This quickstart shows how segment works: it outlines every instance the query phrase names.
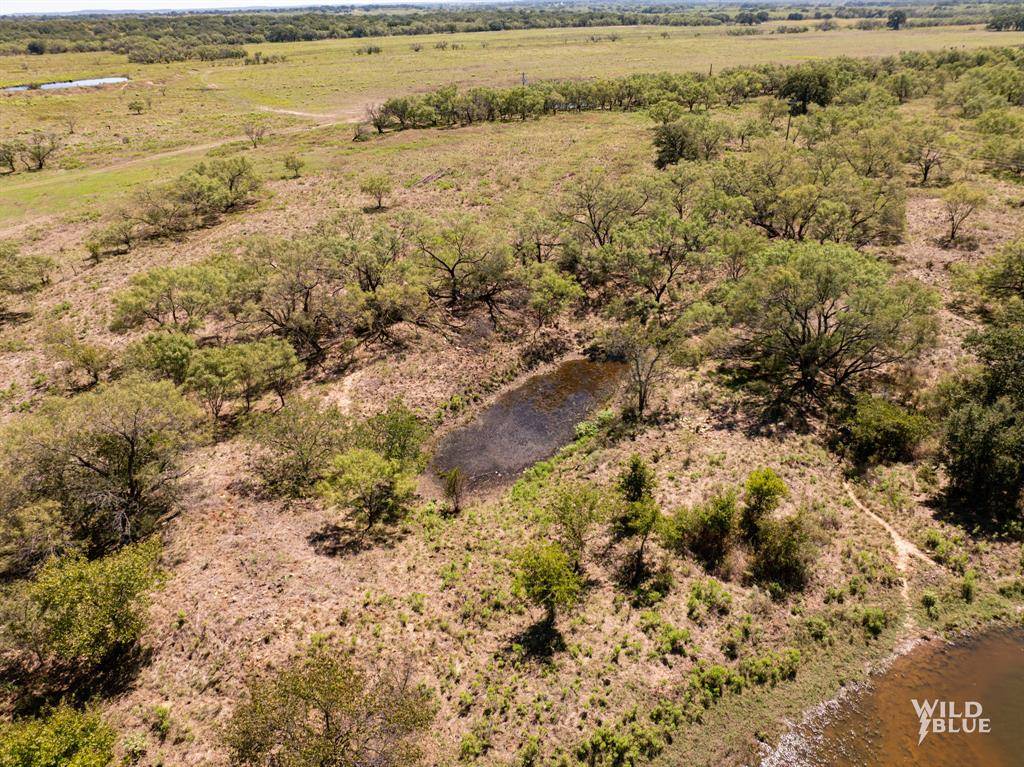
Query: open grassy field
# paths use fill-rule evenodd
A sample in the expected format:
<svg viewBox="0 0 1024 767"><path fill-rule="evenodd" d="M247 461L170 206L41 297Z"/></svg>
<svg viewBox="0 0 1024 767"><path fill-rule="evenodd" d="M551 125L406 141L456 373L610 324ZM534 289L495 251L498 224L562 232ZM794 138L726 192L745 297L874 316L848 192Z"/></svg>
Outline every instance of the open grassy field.
<svg viewBox="0 0 1024 767"><path fill-rule="evenodd" d="M797 62L838 55L883 57L897 52L1024 43L1024 33L991 33L977 27L960 27L864 31L847 28L798 34L735 36L722 29L604 28L400 37L374 40L384 51L374 55L355 54L367 41L353 40L249 46L266 54L286 56L286 62L248 67L232 62L130 65L124 57L106 53L0 57L0 83L13 84L125 74L132 82L98 89L1 95L0 135L15 135L44 128L65 135L66 148L51 170L1 179L0 228L17 225L52 214L73 215L116 199L134 184L185 168L209 152L232 145L244 146L243 124L257 120L267 122L271 129L265 154L281 154L294 145L340 146L351 136L346 129L324 130L363 119L366 107L393 96L450 84L504 86L535 79L612 77L636 72L719 70L742 63ZM145 103L143 114L130 114L128 104L137 98Z"/></svg>
<svg viewBox="0 0 1024 767"><path fill-rule="evenodd" d="M268 672L313 643L342 647L363 668L410 666L433 693L437 715L418 741L430 766L561 767L655 764L718 767L755 764L802 713L828 699L918 637L950 637L990 622L1021 622L1021 544L1013 535L989 535L937 510L943 485L934 426L910 454L866 468L854 466L832 436L832 414L759 423L749 394L720 370L722 339L709 330L697 354L689 347L663 359L650 419L627 417L634 393L625 385L565 448L512 484L469 495L458 514L419 465L408 513L374 537L318 494L281 498L262 484L243 418L206 417L199 442L184 453L180 495L157 529L165 578L147 606L139 666L125 664L125 681L95 704L117 734L117 762L157 767L230 764L224 734L253 674ZM411 280L424 279L431 262L411 258L427 223L474 222L504 255L533 224L558 221L559 270L581 273L578 301L539 333L530 255L508 256L516 286L495 317L480 304L461 314L430 294L421 315L397 321L393 336L365 338L307 362L286 398L322 398L353 419L380 413L393 398L406 403L426 426L425 455L524 378L588 351L633 308L585 278L592 262L613 251L571 239L570 194L594 171L608 188L666 195L673 169L654 170L653 117L642 111L592 111L441 129L394 130L353 142L354 127L369 104L450 84L505 86L547 78L590 79L642 72L716 72L732 66L1024 43L1024 35L964 27L729 36L725 29L606 28L484 33L250 46L286 61L258 66L195 62L141 66L109 53L0 57L0 84L126 74L131 83L94 90L0 95L0 139L41 129L62 133L64 145L50 168L0 177L0 239L53 262L49 279L34 293L20 292L0 320L0 425L15 427L54 399L69 400L131 378L129 348L157 326L116 326L118 301L132 282L160 267L188 267L238 253L257 236L334 252L318 235L388 224L409 240L395 262ZM626 577L633 541L603 524L588 538L579 606L558 615L558 643L537 642L540 609L525 600L513 555L527 542L553 536L549 508L561 487L583 482L613 496L631 455L642 456L656 476L650 499L665 516L744 484L754 468L770 467L789 488L774 516L809 520L810 576L800 591L782 592L752 578L754 545L738 545L712 568L652 533L646 555L650 569L672 585L653 597ZM936 383L967 359L963 340L985 323L960 292L958 270L978 265L1024 233L1024 184L986 169L974 150L987 136L936 92L885 105L888 125L942 124L946 166L985 193L959 241L945 242L947 181L918 185L915 158L883 150L900 206L895 236L857 243L857 253L933 293L936 340L911 365L890 371L873 389L933 418ZM136 190L173 178L203 160L250 160L263 183L251 201L190 229L135 242L124 253L89 256L86 242ZM274 334L240 320L249 303L183 329L200 351ZM51 340L55 324L110 356L94 382L74 380ZM708 112L736 132L772 109L774 96L758 96ZM798 117L793 138L781 115L763 133L776 149L807 142L809 117ZM759 681L747 664L778 664L778 652L799 648L797 669ZM749 674L742 692L716 688L701 675L711 667ZM719 151L739 163L760 148L730 136ZM381 173L395 186L378 206L361 186ZM700 595L710 578L726 593L724 607L708 608ZM242 124L259 119L271 126L264 142L251 146ZM697 189L704 158L676 179L684 192ZM694 284L737 282L713 264ZM267 390L254 409L272 415L281 403ZM326 302L349 314L347 283ZM866 120L856 101L827 108ZM728 220L714 236L755 227ZM299 270L290 284L331 279ZM363 252L352 251L331 268L348 269ZM977 573L976 592L965 598L966 572ZM304 163L293 176L282 163L290 154ZM382 47L380 54L356 55L369 41ZM752 233L767 248L785 238ZM647 730L658 732L657 749L644 747ZM678 216L704 216L686 202ZM698 687L709 699L686 698Z"/></svg>

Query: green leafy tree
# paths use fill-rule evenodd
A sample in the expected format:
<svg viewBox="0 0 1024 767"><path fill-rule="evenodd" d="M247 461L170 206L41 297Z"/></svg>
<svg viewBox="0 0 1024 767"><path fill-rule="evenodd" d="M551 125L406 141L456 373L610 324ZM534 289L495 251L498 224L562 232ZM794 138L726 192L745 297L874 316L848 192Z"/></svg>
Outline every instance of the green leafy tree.
<svg viewBox="0 0 1024 767"><path fill-rule="evenodd" d="M394 186L392 179L388 176L383 174L373 174L363 179L360 186L360 191L369 196L375 201L377 210L383 209L385 198L392 193Z"/></svg>
<svg viewBox="0 0 1024 767"><path fill-rule="evenodd" d="M530 545L518 554L516 563L517 567L516 582L531 602L545 611L545 624L554 627L558 611L570 609L578 603L582 594L582 579L574 568L568 554L556 543Z"/></svg>
<svg viewBox="0 0 1024 767"><path fill-rule="evenodd" d="M115 734L95 711L78 711L66 704L44 712L39 718L19 719L0 725L0 767L106 767L114 762Z"/></svg>
<svg viewBox="0 0 1024 767"><path fill-rule="evenodd" d="M413 495L413 483L400 461L388 458L372 450L361 448L353 448L335 457L328 467L326 476L318 485L318 492L329 504L350 509L365 521L367 530L379 522L390 522L403 516Z"/></svg>
<svg viewBox="0 0 1024 767"><path fill-rule="evenodd" d="M720 152L723 144L730 134L727 127L704 116L689 115L682 119L657 126L654 131L654 145L656 150L655 167L664 168L682 161L704 161L714 159Z"/></svg>
<svg viewBox="0 0 1024 767"><path fill-rule="evenodd" d="M68 378L73 382L82 380L80 376L84 375L87 386L93 386L99 383L101 379L112 367L114 360L114 353L106 347L80 339L72 328L65 324L53 323L43 331L43 344L46 354L52 359L63 364Z"/></svg>
<svg viewBox="0 0 1024 767"><path fill-rule="evenodd" d="M292 178L299 178L302 169L305 165L304 161L296 155L290 154L283 159L283 164L286 170L291 174Z"/></svg>
<svg viewBox="0 0 1024 767"><path fill-rule="evenodd" d="M202 438L200 410L186 400L170 382L129 379L104 385L73 398L46 401L37 414L11 425L5 436L0 466L20 483L21 492L30 499L58 501L74 535L88 540L98 549L146 534L158 517L170 509L177 495L178 481L184 473L181 461L182 452Z"/></svg>
<svg viewBox="0 0 1024 767"><path fill-rule="evenodd" d="M760 468L750 473L745 484L744 497L744 505L741 523L744 534L751 538L755 537L761 520L775 511L781 501L788 493L788 488L784 481L770 468Z"/></svg>
<svg viewBox="0 0 1024 767"><path fill-rule="evenodd" d="M209 261L195 266L159 267L133 277L128 288L115 297L113 329L118 330L135 328L147 323L184 332L197 328L210 315L225 304L228 293L228 276L216 262Z"/></svg>
<svg viewBox="0 0 1024 767"><path fill-rule="evenodd" d="M548 262L533 265L530 271L528 286L530 292L529 307L532 314L536 317L538 330L548 325L556 324L560 315L583 297L583 290L572 277L564 274Z"/></svg>
<svg viewBox="0 0 1024 767"><path fill-rule="evenodd" d="M907 21L907 13L899 8L889 13L887 20L887 26L891 29L898 31Z"/></svg>
<svg viewBox="0 0 1024 767"><path fill-rule="evenodd" d="M233 400L239 399L243 401L244 412L248 412L256 399L266 393L273 391L283 400L283 393L305 369L291 345L283 339L268 338L258 341L199 349L191 357L185 383L188 389L197 393L215 419L223 415L224 407Z"/></svg>
<svg viewBox="0 0 1024 767"><path fill-rule="evenodd" d="M746 364L743 374L768 384L778 403L802 409L824 404L831 396L857 389L869 376L911 362L932 344L935 334L935 295L916 282L890 280L887 267L872 257L843 246L778 246L762 253L749 273L737 283L731 298L731 310L737 333L734 355Z"/></svg>
<svg viewBox="0 0 1024 767"><path fill-rule="evenodd" d="M949 495L979 521L1017 529L1024 518L1024 376L1024 323L992 326L968 338L968 346L978 357L981 368L954 389L943 426L941 456L950 480Z"/></svg>
<svg viewBox="0 0 1024 767"><path fill-rule="evenodd" d="M359 670L339 651L323 646L250 683L247 700L238 707L229 722L224 737L233 765L252 767L365 767L413 767L421 762L423 736L436 714L433 696L426 687L414 683L408 671L384 671L373 677Z"/></svg>
<svg viewBox="0 0 1024 767"><path fill-rule="evenodd" d="M350 434L349 421L336 406L311 399L293 398L276 412L257 414L247 422L245 432L258 448L250 455L253 468L267 486L280 494L297 497L308 494L324 476L331 460L344 446Z"/></svg>
<svg viewBox="0 0 1024 767"><path fill-rule="evenodd" d="M987 203L987 196L984 191L963 183L957 183L944 190L942 194L943 207L948 228L945 241L950 244L955 244L962 235L963 226L970 217Z"/></svg>
<svg viewBox="0 0 1024 767"><path fill-rule="evenodd" d="M554 523L557 538L560 545L569 558L574 570L579 571L585 551L594 533L594 528L605 516L605 499L599 490L589 485L579 484L570 484L557 489L547 505L547 511Z"/></svg>
<svg viewBox="0 0 1024 767"><path fill-rule="evenodd" d="M7 311L7 301L14 297L30 294L44 287L49 281L49 274L53 267L52 259L42 256L28 256L19 254L17 246L12 242L0 241L0 317Z"/></svg>
<svg viewBox="0 0 1024 767"><path fill-rule="evenodd" d="M778 98L789 101L791 115L802 115L807 113L809 105L813 103L822 106L829 105L834 95L834 87L831 74L825 64L807 64L788 69L778 92Z"/></svg>
<svg viewBox="0 0 1024 767"><path fill-rule="evenodd" d="M126 547L115 553L90 561L79 555L49 560L24 588L25 612L16 628L19 644L43 657L91 668L108 658L114 651L137 642L145 626L150 592L160 581L158 562L160 554L159 541L149 541Z"/></svg>

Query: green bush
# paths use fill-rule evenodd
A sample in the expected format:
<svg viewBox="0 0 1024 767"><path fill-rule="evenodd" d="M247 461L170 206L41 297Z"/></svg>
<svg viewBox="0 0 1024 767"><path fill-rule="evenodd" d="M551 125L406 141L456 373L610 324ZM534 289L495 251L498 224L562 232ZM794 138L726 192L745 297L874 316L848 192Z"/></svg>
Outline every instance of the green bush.
<svg viewBox="0 0 1024 767"><path fill-rule="evenodd" d="M688 608L688 615L691 619L702 621L707 614L712 613L722 615L729 613L732 602L732 595L716 580L710 577L709 579L699 580L692 584L687 604Z"/></svg>
<svg viewBox="0 0 1024 767"><path fill-rule="evenodd" d="M583 584L581 576L576 572L568 555L556 544L534 544L521 551L516 558L516 583L530 601L545 610L546 615L545 620L550 625L554 624L558 610L572 607L581 599Z"/></svg>
<svg viewBox="0 0 1024 767"><path fill-rule="evenodd" d="M769 684L773 685L780 681L793 679L796 675L801 656L799 650L789 648L778 652L769 652L761 656L745 660L740 665L740 672L747 681L753 684L760 685Z"/></svg>
<svg viewBox="0 0 1024 767"><path fill-rule="evenodd" d="M691 508L680 508L664 523L662 536L666 547L679 552L687 550L708 569L717 568L728 554L734 538L737 524L737 495L734 489L717 493L706 501Z"/></svg>
<svg viewBox="0 0 1024 767"><path fill-rule="evenodd" d="M889 621L889 615L884 609L877 607L867 606L861 609L860 616L860 622L868 638L877 638L888 625Z"/></svg>
<svg viewBox="0 0 1024 767"><path fill-rule="evenodd" d="M252 468L265 484L276 493L296 497L308 494L325 475L331 458L341 450L349 434L348 420L336 406L309 399L294 398L276 412L258 414L249 419L245 427L245 433L257 446L249 458Z"/></svg>
<svg viewBox="0 0 1024 767"><path fill-rule="evenodd" d="M754 579L772 589L782 592L802 590L810 578L812 564L816 554L811 538L808 522L804 514L800 513L782 520L766 518L760 523L751 569Z"/></svg>
<svg viewBox="0 0 1024 767"><path fill-rule="evenodd" d="M33 579L25 585L23 595L25 610L17 631L20 641L43 656L87 667L100 663L116 649L130 645L139 639L145 624L150 592L160 581L158 566L160 547L156 540L123 548L118 552L90 562L79 554L48 561Z"/></svg>
<svg viewBox="0 0 1024 767"><path fill-rule="evenodd" d="M397 460L389 459L378 453L364 448L354 448L334 457L328 466L325 478L317 484L319 494L330 504L349 508L365 521L368 530L378 522L391 522L404 516L414 492L412 479Z"/></svg>
<svg viewBox="0 0 1024 767"><path fill-rule="evenodd" d="M744 683L743 677L724 666L716 664L709 665L700 664L690 673L689 688L695 699L706 707L710 707L725 695L728 691L737 692L743 691Z"/></svg>
<svg viewBox="0 0 1024 767"><path fill-rule="evenodd" d="M632 454L629 459L627 465L619 476L617 486L620 493L627 503L636 503L647 499L651 497L655 488L655 475L653 470L640 454Z"/></svg>
<svg viewBox="0 0 1024 767"><path fill-rule="evenodd" d="M843 425L849 436L847 446L851 456L858 463L907 461L912 460L914 450L929 431L929 420L881 397L864 396L858 399L855 410Z"/></svg>
<svg viewBox="0 0 1024 767"><path fill-rule="evenodd" d="M744 534L749 538L753 538L756 534L761 520L775 510L781 501L788 493L788 488L781 478L769 467L752 471L746 482L744 496L744 506L741 524Z"/></svg>
<svg viewBox="0 0 1024 767"><path fill-rule="evenodd" d="M944 427L942 457L950 479L951 496L968 507L973 514L984 520L993 519L1002 524L1020 519L1021 502L1024 497L1024 411L1008 398L1002 398L990 405L970 402L955 409L946 420Z"/></svg>
<svg viewBox="0 0 1024 767"><path fill-rule="evenodd" d="M389 459L401 462L411 468L418 468L422 459L421 446L428 434L428 430L420 418L399 399L392 399L384 411L369 418L355 427L353 438L358 446L375 451Z"/></svg>
<svg viewBox="0 0 1024 767"><path fill-rule="evenodd" d="M128 345L125 356L125 366L131 370L141 371L156 378L166 378L180 386L185 380L192 356L196 348L195 340L183 333L174 331L163 331L148 334L140 340Z"/></svg>
<svg viewBox="0 0 1024 767"><path fill-rule="evenodd" d="M406 671L385 671L373 678L360 671L337 649L320 647L249 684L248 699L236 709L227 726L224 738L233 764L254 767L276 764L298 767L372 764L378 767L409 767L419 763L424 734L436 714L432 693L424 686L412 683Z"/></svg>
<svg viewBox="0 0 1024 767"><path fill-rule="evenodd" d="M0 767L105 767L113 762L115 734L101 719L97 713L90 711L80 712L64 704L34 719L22 719L0 725Z"/></svg>

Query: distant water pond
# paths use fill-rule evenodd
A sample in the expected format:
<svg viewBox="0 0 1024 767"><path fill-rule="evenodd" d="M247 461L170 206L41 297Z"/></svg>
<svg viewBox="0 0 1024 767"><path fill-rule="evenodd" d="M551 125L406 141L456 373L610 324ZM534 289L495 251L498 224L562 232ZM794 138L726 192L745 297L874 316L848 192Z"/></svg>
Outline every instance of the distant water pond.
<svg viewBox="0 0 1024 767"><path fill-rule="evenodd" d="M898 660L863 693L853 695L818 735L804 740L807 753L789 755L786 767L1019 767L1024 764L1024 631L993 631L954 645L932 642L918 647ZM936 708L928 720L926 733L921 741L921 720L913 701L921 705L934 701L946 702L946 709ZM968 707L969 701L980 705L980 716L976 706Z"/></svg>
<svg viewBox="0 0 1024 767"><path fill-rule="evenodd" d="M19 85L2 88L3 92L15 92L33 90L56 90L74 88L83 88L103 86L103 85L127 82L129 78L121 76L107 77L45 83L38 85Z"/></svg>
<svg viewBox="0 0 1024 767"><path fill-rule="evenodd" d="M559 448L573 439L575 426L613 394L624 371L623 364L575 359L560 363L553 371L532 376L520 385L504 393L472 422L443 438L429 469L432 474L458 467L466 474L468 487L476 488L513 479L526 468L553 455Z"/></svg>

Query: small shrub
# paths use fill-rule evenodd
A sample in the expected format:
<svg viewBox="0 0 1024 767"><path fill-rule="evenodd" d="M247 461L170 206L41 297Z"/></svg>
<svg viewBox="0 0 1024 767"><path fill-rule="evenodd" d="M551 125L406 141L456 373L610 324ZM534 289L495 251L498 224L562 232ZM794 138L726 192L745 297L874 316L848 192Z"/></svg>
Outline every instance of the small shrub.
<svg viewBox="0 0 1024 767"><path fill-rule="evenodd" d="M732 602L732 596L717 580L710 578L696 581L692 585L687 604L689 617L699 622L710 613L722 615L729 613Z"/></svg>
<svg viewBox="0 0 1024 767"><path fill-rule="evenodd" d="M810 578L811 568L816 552L811 540L809 525L803 512L782 520L765 518L758 527L758 538L751 569L754 580L767 586L771 589L783 592L802 590Z"/></svg>
<svg viewBox="0 0 1024 767"><path fill-rule="evenodd" d="M781 478L769 467L752 471L746 482L744 497L744 507L741 524L745 535L749 538L753 538L757 532L759 524L763 518L770 514L778 507L779 503L788 493L788 488Z"/></svg>
<svg viewBox="0 0 1024 767"><path fill-rule="evenodd" d="M618 478L617 488L627 503L634 503L642 501L651 497L655 487L655 474L647 462L638 454L632 454L629 459L627 465Z"/></svg>
<svg viewBox="0 0 1024 767"><path fill-rule="evenodd" d="M764 655L743 661L740 665L740 672L747 681L755 685L775 684L780 681L795 678L800 662L800 651L790 648L777 652L769 652Z"/></svg>
<svg viewBox="0 0 1024 767"><path fill-rule="evenodd" d="M964 575L960 585L960 593L965 602L969 603L973 602L976 594L977 586L977 577L974 570L968 570Z"/></svg>
<svg viewBox="0 0 1024 767"><path fill-rule="evenodd" d="M889 621L889 617L886 611L879 607L867 606L861 609L860 616L860 622L865 632L866 638L877 638L888 625Z"/></svg>
<svg viewBox="0 0 1024 767"><path fill-rule="evenodd" d="M710 707L724 696L728 691L741 692L744 686L744 678L724 666L716 664L709 665L699 664L690 674L689 688L695 699L706 707Z"/></svg>
<svg viewBox="0 0 1024 767"><path fill-rule="evenodd" d="M737 496L734 490L716 493L708 500L689 509L681 508L664 524L663 539L666 547L678 551L687 550L709 569L714 569L723 561L732 544L737 524Z"/></svg>

